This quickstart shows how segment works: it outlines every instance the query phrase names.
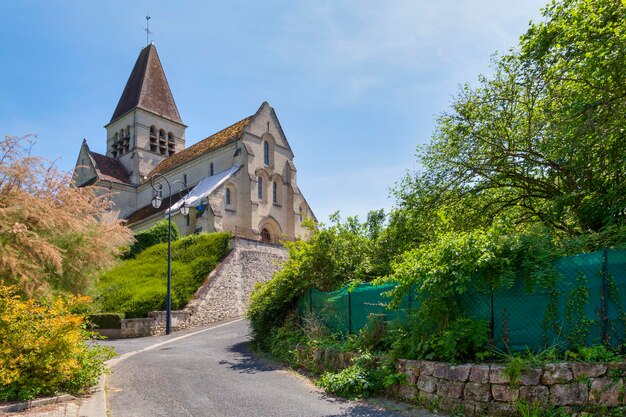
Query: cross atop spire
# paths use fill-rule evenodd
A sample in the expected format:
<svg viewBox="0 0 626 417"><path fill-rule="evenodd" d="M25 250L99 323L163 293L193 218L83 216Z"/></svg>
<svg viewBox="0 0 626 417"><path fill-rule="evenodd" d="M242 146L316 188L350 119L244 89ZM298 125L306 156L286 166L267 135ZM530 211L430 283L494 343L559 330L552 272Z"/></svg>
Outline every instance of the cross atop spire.
<svg viewBox="0 0 626 417"><path fill-rule="evenodd" d="M154 34L150 31L149 26L149 21L151 18L147 13L146 18L146 27L144 30L146 33L146 46L148 46L150 44L149 35Z"/></svg>

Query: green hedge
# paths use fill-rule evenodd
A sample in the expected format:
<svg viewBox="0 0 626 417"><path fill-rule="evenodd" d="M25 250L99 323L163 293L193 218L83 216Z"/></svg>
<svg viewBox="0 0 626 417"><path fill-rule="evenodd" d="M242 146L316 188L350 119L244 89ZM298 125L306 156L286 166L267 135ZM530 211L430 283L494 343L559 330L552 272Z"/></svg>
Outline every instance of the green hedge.
<svg viewBox="0 0 626 417"><path fill-rule="evenodd" d="M121 329L121 321L124 317L124 313L95 313L97 314L92 314L87 317L87 320L90 326L96 329Z"/></svg>
<svg viewBox="0 0 626 417"><path fill-rule="evenodd" d="M125 259L130 259L136 257L136 255L148 248L157 244L167 242L168 240L168 224L167 220L163 220L147 230L139 232L135 235L136 242L131 247ZM172 222L171 227L171 241L173 242L180 239L180 234L177 226L175 222Z"/></svg>
<svg viewBox="0 0 626 417"><path fill-rule="evenodd" d="M95 299L99 311L124 313L126 318L145 317L148 312L166 309L167 259L167 243L161 243L148 248L140 253L133 259L124 260L114 268L101 274L97 288L98 294ZM188 236L172 243L172 309L181 309L187 304L207 276L228 253L229 233L214 233Z"/></svg>

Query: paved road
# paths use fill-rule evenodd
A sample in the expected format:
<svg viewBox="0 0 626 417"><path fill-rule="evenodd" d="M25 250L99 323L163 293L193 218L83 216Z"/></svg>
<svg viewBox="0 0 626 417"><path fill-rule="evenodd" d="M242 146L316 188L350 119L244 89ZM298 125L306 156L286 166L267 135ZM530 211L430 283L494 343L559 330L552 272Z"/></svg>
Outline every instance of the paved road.
<svg viewBox="0 0 626 417"><path fill-rule="evenodd" d="M121 356L112 366L112 372L107 379L109 409L111 417L154 416L202 416L239 417L318 416L407 416L395 412L382 410L362 402L351 402L328 397L318 390L306 379L287 371L278 369L258 360L248 349L249 329L246 321L241 320L206 328L158 337L105 342L115 348ZM435 415L427 412L417 412L410 415L428 416Z"/></svg>

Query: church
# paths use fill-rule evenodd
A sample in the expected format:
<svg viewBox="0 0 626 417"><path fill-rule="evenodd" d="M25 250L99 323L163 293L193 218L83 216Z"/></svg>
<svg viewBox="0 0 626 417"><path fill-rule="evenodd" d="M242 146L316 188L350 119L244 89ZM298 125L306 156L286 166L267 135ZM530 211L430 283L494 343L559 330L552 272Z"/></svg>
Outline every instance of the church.
<svg viewBox="0 0 626 417"><path fill-rule="evenodd" d="M133 231L145 230L170 215L182 235L205 232L229 231L236 236L266 242L276 242L280 239L293 240L308 235L302 223L305 218L316 218L297 185L297 172L293 161L294 155L273 108L266 101L252 114L203 139L189 147L185 146L185 126L179 113L154 44L150 44L141 51L106 129L106 155L91 151L85 139L81 146L73 177L77 186L97 185L111 191L114 209ZM153 204L156 195L164 204Z"/></svg>

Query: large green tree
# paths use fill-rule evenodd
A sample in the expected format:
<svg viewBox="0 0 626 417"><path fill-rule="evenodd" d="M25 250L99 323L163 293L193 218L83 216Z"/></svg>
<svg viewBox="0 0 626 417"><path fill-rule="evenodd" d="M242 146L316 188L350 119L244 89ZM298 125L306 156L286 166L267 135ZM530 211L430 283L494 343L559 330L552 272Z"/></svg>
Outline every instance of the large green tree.
<svg viewBox="0 0 626 417"><path fill-rule="evenodd" d="M465 230L488 226L496 217L505 215L520 224L542 223L557 233L572 236L624 227L626 212L626 41L626 7L618 0L575 0L554 2L543 10L543 22L532 24L520 40L519 48L494 59L493 75L480 78L477 88L465 85L454 100L450 111L440 117L431 143L417 151L423 170L407 176L396 190L400 210L391 219L411 225L431 225L440 219L433 213L445 211L448 221Z"/></svg>

